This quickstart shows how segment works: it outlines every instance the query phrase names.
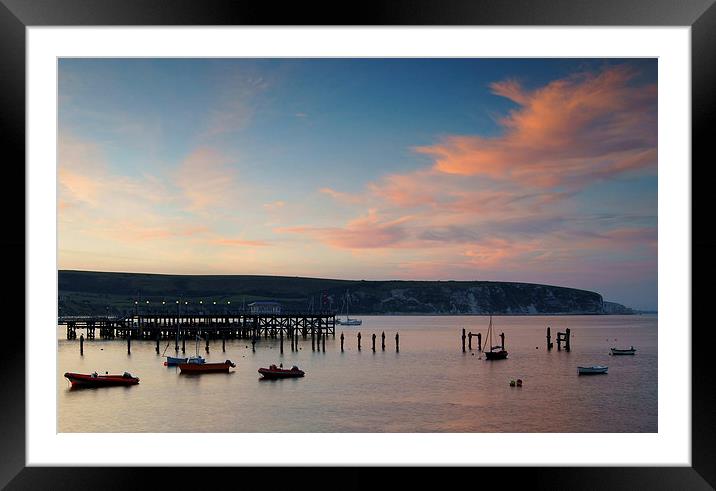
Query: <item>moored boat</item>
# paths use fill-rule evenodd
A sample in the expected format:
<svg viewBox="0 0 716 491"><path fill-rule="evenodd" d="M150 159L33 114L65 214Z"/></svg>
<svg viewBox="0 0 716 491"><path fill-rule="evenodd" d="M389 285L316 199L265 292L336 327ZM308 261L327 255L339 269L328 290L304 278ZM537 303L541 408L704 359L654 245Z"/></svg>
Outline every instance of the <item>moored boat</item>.
<svg viewBox="0 0 716 491"><path fill-rule="evenodd" d="M611 348L610 350L612 355L634 355L636 351L636 350L632 345L630 348L626 349Z"/></svg>
<svg viewBox="0 0 716 491"><path fill-rule="evenodd" d="M489 350L484 351L485 359L488 360L498 360L507 359L508 353L504 348L504 333L500 334L501 344L493 346L492 344L493 338L492 332L493 330L492 320L492 316L490 316L489 327L486 336L486 346L489 346Z"/></svg>
<svg viewBox="0 0 716 491"><path fill-rule="evenodd" d="M602 366L596 365L598 366L590 366L588 367L578 366L578 374L582 375L599 374L607 374L608 366Z"/></svg>
<svg viewBox="0 0 716 491"><path fill-rule="evenodd" d="M232 361L226 360L225 362L195 363L179 363L180 373L194 374L209 373L229 373L229 369L236 366Z"/></svg>
<svg viewBox="0 0 716 491"><path fill-rule="evenodd" d="M182 363L187 363L189 359L185 357L186 358L182 358L167 356L167 359L164 364L166 366L176 366Z"/></svg>
<svg viewBox="0 0 716 491"><path fill-rule="evenodd" d="M113 374L98 375L96 371L91 374L84 374L69 372L65 372L64 377L68 379L73 387L97 387L120 386L124 386L135 385L139 383L139 378L133 376L127 372L121 375Z"/></svg>
<svg viewBox="0 0 716 491"><path fill-rule="evenodd" d="M303 377L306 373L294 365L291 369L285 369L278 367L274 363L268 368L259 368L257 372L267 379L288 378L292 378Z"/></svg>

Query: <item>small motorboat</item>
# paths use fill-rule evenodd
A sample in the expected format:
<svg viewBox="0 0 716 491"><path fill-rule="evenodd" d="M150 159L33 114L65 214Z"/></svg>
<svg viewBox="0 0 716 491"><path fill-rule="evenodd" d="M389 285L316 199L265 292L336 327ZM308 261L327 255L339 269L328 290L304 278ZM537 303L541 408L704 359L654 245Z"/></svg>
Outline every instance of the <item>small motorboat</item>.
<svg viewBox="0 0 716 491"><path fill-rule="evenodd" d="M91 374L84 374L67 372L63 375L70 381L72 387L97 387L120 386L124 386L135 385L139 383L139 378L133 377L130 373L125 372L121 375L112 374L98 375L96 371Z"/></svg>
<svg viewBox="0 0 716 491"><path fill-rule="evenodd" d="M263 376L263 377L268 379L287 378L293 378L302 377L306 374L295 365L290 369L284 369L281 367L277 367L274 363L268 368L259 368L257 372Z"/></svg>
<svg viewBox="0 0 716 491"><path fill-rule="evenodd" d="M578 369L578 375L603 374L607 374L608 366L602 366L596 365L598 366L591 366L587 367L579 366Z"/></svg>
<svg viewBox="0 0 716 491"><path fill-rule="evenodd" d="M187 363L189 359L187 358L179 358L175 357L167 356L167 360L164 363L165 366L177 366L182 363Z"/></svg>
<svg viewBox="0 0 716 491"><path fill-rule="evenodd" d="M486 360L496 360L507 359L508 355L507 351L503 349L499 349L495 351L485 351L484 353Z"/></svg>
<svg viewBox="0 0 716 491"><path fill-rule="evenodd" d="M632 345L630 348L626 349L622 349L612 348L610 349L611 353L611 355L634 355L636 351L636 350Z"/></svg>
<svg viewBox="0 0 716 491"><path fill-rule="evenodd" d="M227 360L224 362L219 362L209 363L205 362L201 363L196 363L188 362L179 364L180 373L192 374L213 373L229 373L229 369L236 366L232 361Z"/></svg>

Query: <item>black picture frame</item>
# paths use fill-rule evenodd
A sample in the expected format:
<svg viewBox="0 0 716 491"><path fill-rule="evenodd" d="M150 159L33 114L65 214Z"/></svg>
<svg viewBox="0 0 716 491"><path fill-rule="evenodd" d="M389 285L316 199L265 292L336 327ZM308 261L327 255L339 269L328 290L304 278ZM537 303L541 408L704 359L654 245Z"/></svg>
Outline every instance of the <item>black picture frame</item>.
<svg viewBox="0 0 716 491"><path fill-rule="evenodd" d="M711 489L716 486L715 399L708 341L709 322L697 322L708 303L709 289L704 287L715 272L716 233L708 222L710 209L705 188L710 181L704 178L716 114L716 0L402 0L366 1L349 5L297 2L285 3L215 0L0 0L0 136L4 151L4 177L16 187L25 182L25 28L30 26L237 25L425 25L670 26L691 26L692 114L692 261L699 263L692 276L692 467L582 467L509 469L510 479L525 478L532 488L547 489L573 488L608 489ZM0 485L13 489L123 489L149 483L147 474L180 476L182 487L207 484L207 479L234 479L237 474L248 475L247 469L192 470L188 469L144 469L139 475L134 468L130 484L127 468L98 468L26 467L25 398L25 340L18 335L6 340L3 364L3 392L0 425ZM7 228L1 243L6 258L25 257L24 220L17 227ZM479 486L504 483L506 471L465 474L472 481L479 476ZM317 486L324 478L307 469L291 469L293 485L304 479ZM334 470L342 482L334 485L355 487L360 469ZM29 330L39 327L25 325L24 309L14 306L4 320ZM18 197L5 191L6 210L16 210ZM412 469L409 480L421 481L425 470ZM20 261L10 260L18 270L16 278L20 277Z"/></svg>

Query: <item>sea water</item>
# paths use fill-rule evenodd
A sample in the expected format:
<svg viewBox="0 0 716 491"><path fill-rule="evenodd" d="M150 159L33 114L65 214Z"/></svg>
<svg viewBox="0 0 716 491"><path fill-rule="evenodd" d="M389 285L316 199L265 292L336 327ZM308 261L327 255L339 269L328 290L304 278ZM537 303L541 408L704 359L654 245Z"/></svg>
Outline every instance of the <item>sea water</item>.
<svg viewBox="0 0 716 491"><path fill-rule="evenodd" d="M284 338L284 352L281 356L278 339L260 339L254 353L249 340L227 340L225 353L220 340L212 340L208 355L202 340L198 352L210 362L231 359L237 366L228 374L182 375L177 367L165 367L163 354L175 356L174 340L161 340L158 355L155 341L132 340L130 355L125 340L84 340L84 356L80 356L79 339L65 340L65 328L58 326L57 410L59 432L657 432L657 315L623 316L493 316L493 333L504 332L508 360L487 361L477 349L477 337L473 337L473 350L462 353L461 329L485 336L490 318L482 316L362 316L363 326L336 326L336 337L327 336L324 351L312 351L310 337L299 341L299 351L292 352L289 338ZM141 379L137 386L71 390L63 374L67 372L131 373ZM281 362L285 368L297 365L306 372L305 378L263 381L256 369ZM578 365L608 365L608 375L578 376ZM557 350L556 332L571 329L571 352ZM635 356L610 356L610 347L627 348L632 345L638 349ZM550 325L554 349L546 350L546 328ZM185 357L195 354L195 343L187 340ZM523 379L523 387L510 387L510 380ZM386 332L386 351L381 351L381 332ZM357 333L362 334L362 351L357 351ZM341 332L345 335L344 352L339 349ZM371 334L377 335L375 353L372 349ZM399 353L395 348L395 333L399 333Z"/></svg>

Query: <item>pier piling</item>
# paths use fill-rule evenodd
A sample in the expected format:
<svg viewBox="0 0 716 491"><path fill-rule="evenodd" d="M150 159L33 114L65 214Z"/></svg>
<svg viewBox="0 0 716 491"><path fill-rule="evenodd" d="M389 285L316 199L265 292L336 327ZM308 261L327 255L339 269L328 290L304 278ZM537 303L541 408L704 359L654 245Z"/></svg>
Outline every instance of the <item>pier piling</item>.
<svg viewBox="0 0 716 491"><path fill-rule="evenodd" d="M395 337L396 348L396 352L399 352L399 334L397 331Z"/></svg>
<svg viewBox="0 0 716 491"><path fill-rule="evenodd" d="M361 334L359 331L357 335L358 345L358 351L362 350L361 349Z"/></svg>
<svg viewBox="0 0 716 491"><path fill-rule="evenodd" d="M225 348L226 336L225 331L222 336L222 352L225 352Z"/></svg>
<svg viewBox="0 0 716 491"><path fill-rule="evenodd" d="M205 349L206 353L209 353L210 348L209 341L209 337L208 333L209 332L205 333L206 338L206 342Z"/></svg>
<svg viewBox="0 0 716 491"><path fill-rule="evenodd" d="M184 331L182 331L182 346L181 350L183 354L185 351L185 342Z"/></svg>
<svg viewBox="0 0 716 491"><path fill-rule="evenodd" d="M570 334L571 336L570 330L571 329L567 328L565 334L566 334L565 339L565 350L569 352L570 350Z"/></svg>
<svg viewBox="0 0 716 491"><path fill-rule="evenodd" d="M344 352L344 335L342 331L341 333L340 340L341 352Z"/></svg>
<svg viewBox="0 0 716 491"><path fill-rule="evenodd" d="M376 349L375 347L376 339L376 335L374 332L372 335L372 350L374 353Z"/></svg>
<svg viewBox="0 0 716 491"><path fill-rule="evenodd" d="M466 350L465 344L466 336L466 331L463 327L462 332L462 337L461 335L462 344L462 352L464 353Z"/></svg>
<svg viewBox="0 0 716 491"><path fill-rule="evenodd" d="M381 335L381 345L382 351L385 351L385 332L383 331Z"/></svg>
<svg viewBox="0 0 716 491"><path fill-rule="evenodd" d="M283 355L284 351L284 341L283 330L280 329L279 331L280 345L280 354Z"/></svg>
<svg viewBox="0 0 716 491"><path fill-rule="evenodd" d="M325 342L326 336L325 333L322 337L322 341L321 342L322 346L322 350L325 354Z"/></svg>
<svg viewBox="0 0 716 491"><path fill-rule="evenodd" d="M481 338L481 333L477 333L478 343L478 351L482 351Z"/></svg>
<svg viewBox="0 0 716 491"><path fill-rule="evenodd" d="M468 334L468 348L471 352L472 350L472 337L473 335L470 331Z"/></svg>
<svg viewBox="0 0 716 491"><path fill-rule="evenodd" d="M500 335L501 341L501 349L505 350L505 340L504 342L505 336L503 331Z"/></svg>
<svg viewBox="0 0 716 491"><path fill-rule="evenodd" d="M83 352L84 336L82 333L80 336L80 352L81 356L83 356Z"/></svg>
<svg viewBox="0 0 716 491"><path fill-rule="evenodd" d="M548 325L547 330L547 349L550 350L553 348L553 344L551 340L551 329Z"/></svg>
<svg viewBox="0 0 716 491"><path fill-rule="evenodd" d="M156 337L156 345L155 349L157 354L159 354L160 350L160 333L158 330Z"/></svg>
<svg viewBox="0 0 716 491"><path fill-rule="evenodd" d="M127 331L127 352L129 356L131 353L131 329Z"/></svg>

